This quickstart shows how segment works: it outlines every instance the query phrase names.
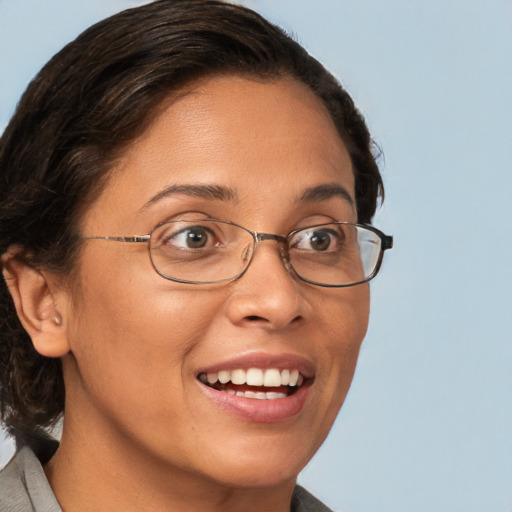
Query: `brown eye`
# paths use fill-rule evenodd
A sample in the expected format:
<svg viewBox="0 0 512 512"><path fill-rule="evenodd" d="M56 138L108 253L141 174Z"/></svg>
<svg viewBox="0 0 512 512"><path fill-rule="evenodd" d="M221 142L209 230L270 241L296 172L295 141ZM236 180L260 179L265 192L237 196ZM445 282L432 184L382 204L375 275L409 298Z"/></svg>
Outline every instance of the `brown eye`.
<svg viewBox="0 0 512 512"><path fill-rule="evenodd" d="M316 232L310 237L309 242L310 245L313 250L324 251L328 249L331 243L331 235L325 232Z"/></svg>
<svg viewBox="0 0 512 512"><path fill-rule="evenodd" d="M215 237L213 232L209 229L203 226L188 226L175 232L167 233L164 238L166 244L174 247L178 249L196 249L209 248L215 245Z"/></svg>
<svg viewBox="0 0 512 512"><path fill-rule="evenodd" d="M336 231L332 229L313 229L309 228L298 232L292 241L291 246L295 249L306 251L321 252L335 250L339 244L340 234Z"/></svg>
<svg viewBox="0 0 512 512"><path fill-rule="evenodd" d="M208 234L205 229L199 228L201 229L195 228L190 228L186 233L186 243L187 247L192 248L199 248L203 247L207 244L208 238Z"/></svg>

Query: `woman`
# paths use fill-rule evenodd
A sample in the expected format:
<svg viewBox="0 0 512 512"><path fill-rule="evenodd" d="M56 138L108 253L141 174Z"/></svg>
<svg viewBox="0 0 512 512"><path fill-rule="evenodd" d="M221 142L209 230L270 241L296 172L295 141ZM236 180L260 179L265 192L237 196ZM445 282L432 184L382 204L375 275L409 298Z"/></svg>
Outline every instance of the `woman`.
<svg viewBox="0 0 512 512"><path fill-rule="evenodd" d="M210 0L160 1L118 14L92 27L54 57L29 86L1 140L0 233L3 275L0 337L2 419L17 442L18 452L0 476L3 491L0 510L247 511L315 511L328 509L295 483L298 474L323 442L347 394L368 322L370 280L378 272L384 250L391 247L392 239L369 225L383 187L366 125L346 92L324 68L279 29L248 9ZM48 439L44 431L63 416L60 446Z"/></svg>

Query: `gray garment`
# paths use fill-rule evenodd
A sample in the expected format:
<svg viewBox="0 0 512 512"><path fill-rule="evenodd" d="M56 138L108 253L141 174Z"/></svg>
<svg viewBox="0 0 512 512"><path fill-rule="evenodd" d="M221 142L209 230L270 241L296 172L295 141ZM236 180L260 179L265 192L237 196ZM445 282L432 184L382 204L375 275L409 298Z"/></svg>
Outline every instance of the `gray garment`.
<svg viewBox="0 0 512 512"><path fill-rule="evenodd" d="M58 503L47 480L40 461L28 446L23 446L0 473L0 512L62 512ZM296 486L292 497L291 512L331 512L329 509L300 486Z"/></svg>
<svg viewBox="0 0 512 512"><path fill-rule="evenodd" d="M0 512L62 512L47 480L41 464L34 453L28 446L23 446L0 473Z"/></svg>
<svg viewBox="0 0 512 512"><path fill-rule="evenodd" d="M296 486L293 493L291 507L291 512L333 512L302 487Z"/></svg>

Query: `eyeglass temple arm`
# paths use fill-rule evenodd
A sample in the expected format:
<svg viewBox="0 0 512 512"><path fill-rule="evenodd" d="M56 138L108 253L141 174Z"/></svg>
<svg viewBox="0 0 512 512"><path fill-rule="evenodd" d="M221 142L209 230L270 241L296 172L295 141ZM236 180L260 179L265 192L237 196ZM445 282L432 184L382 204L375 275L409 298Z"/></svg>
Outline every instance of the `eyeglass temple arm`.
<svg viewBox="0 0 512 512"><path fill-rule="evenodd" d="M151 235L147 234L149 235L144 235L128 237L104 236L84 237L84 240L102 240L122 242L136 243L145 242L149 241Z"/></svg>

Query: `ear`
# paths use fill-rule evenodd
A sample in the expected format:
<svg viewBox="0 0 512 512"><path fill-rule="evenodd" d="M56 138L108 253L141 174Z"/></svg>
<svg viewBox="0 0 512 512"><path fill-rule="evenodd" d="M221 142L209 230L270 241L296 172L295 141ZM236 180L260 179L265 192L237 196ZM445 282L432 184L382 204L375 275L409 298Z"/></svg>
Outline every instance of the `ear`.
<svg viewBox="0 0 512 512"><path fill-rule="evenodd" d="M20 321L32 340L34 347L41 355L49 357L62 357L70 351L68 342L64 314L66 305L62 288L55 277L34 267L19 257L19 251L11 248L1 257L4 278L14 302Z"/></svg>

